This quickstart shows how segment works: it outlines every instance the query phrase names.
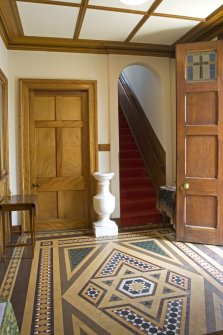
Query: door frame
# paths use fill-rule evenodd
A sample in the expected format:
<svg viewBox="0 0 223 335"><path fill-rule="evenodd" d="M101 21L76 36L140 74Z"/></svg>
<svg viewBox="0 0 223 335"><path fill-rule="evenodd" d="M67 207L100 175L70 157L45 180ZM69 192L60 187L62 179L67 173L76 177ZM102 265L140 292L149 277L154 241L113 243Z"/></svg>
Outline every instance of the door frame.
<svg viewBox="0 0 223 335"><path fill-rule="evenodd" d="M95 183L92 174L98 170L98 143L97 130L98 126L97 113L97 82L93 80L71 80L49 79L19 79L19 102L20 124L20 190L21 194L31 194L30 165L29 131L30 94L34 90L75 91L81 91L87 93L88 112L89 142L89 177L86 181L86 186L90 188L89 193L89 205L90 209L89 211L90 217L89 223L93 222L95 217L93 206L93 197L95 194Z"/></svg>

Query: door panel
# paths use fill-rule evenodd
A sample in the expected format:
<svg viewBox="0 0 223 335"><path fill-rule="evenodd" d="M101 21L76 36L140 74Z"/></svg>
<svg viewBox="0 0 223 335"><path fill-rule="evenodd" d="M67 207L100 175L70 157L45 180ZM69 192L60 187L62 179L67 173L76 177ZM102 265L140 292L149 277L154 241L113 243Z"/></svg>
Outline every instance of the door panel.
<svg viewBox="0 0 223 335"><path fill-rule="evenodd" d="M57 192L51 192L53 191L49 192L39 192L38 195L38 217L42 219L53 218L57 217L58 216L57 199Z"/></svg>
<svg viewBox="0 0 223 335"><path fill-rule="evenodd" d="M186 158L187 162L186 167L186 173L187 177L213 178L217 178L217 140L216 136L196 135L198 136L190 135L186 137Z"/></svg>
<svg viewBox="0 0 223 335"><path fill-rule="evenodd" d="M55 129L51 128L37 128L35 131L35 157L32 158L35 160L35 169L36 171L32 173L37 177L41 178L42 177L56 177L56 136Z"/></svg>
<svg viewBox="0 0 223 335"><path fill-rule="evenodd" d="M211 196L207 196L199 195L193 196L187 195L186 202L186 206L185 211L187 226L196 227L207 227L216 228L217 218L217 197Z"/></svg>
<svg viewBox="0 0 223 335"><path fill-rule="evenodd" d="M49 97L41 96L36 96L35 99L35 108L33 112L34 112L34 118L36 121L39 120L55 120L55 97L53 96L47 96Z"/></svg>
<svg viewBox="0 0 223 335"><path fill-rule="evenodd" d="M81 101L81 97L79 96L68 96L64 97L62 96L58 96L56 102L57 100L57 120L82 120L82 115L81 111L83 102Z"/></svg>
<svg viewBox="0 0 223 335"><path fill-rule="evenodd" d="M61 169L61 175L64 176L71 176L69 175L81 176L82 174L82 158L81 160L82 152L82 144L81 129L64 128L61 132L61 155L57 156L60 157Z"/></svg>
<svg viewBox="0 0 223 335"><path fill-rule="evenodd" d="M218 115L217 114L217 96L216 92L197 92L195 93L187 93L186 98L186 121L187 125L200 125L217 124Z"/></svg>
<svg viewBox="0 0 223 335"><path fill-rule="evenodd" d="M32 98L30 114L34 115L34 119L30 118L30 129L34 129L34 134L30 133L30 138L34 141L32 146L31 155L31 160L34 161L31 172L31 182L39 188L33 190L40 193L45 193L38 205L39 211L38 220L41 225L41 220L56 221L69 228L85 228L89 218L88 208L83 205L88 200L88 189L85 187L89 169L83 158L84 154L84 148L88 152L89 145L87 140L88 132L83 133L83 123L84 115L87 112L82 101L87 98L85 93L73 92L73 97L71 92L48 92L49 95L34 90ZM67 129L66 125L70 117L70 121L83 121L80 123L75 123ZM40 119L45 121L46 127L41 127ZM39 111L41 107L45 111L45 115ZM50 209L44 205L51 202Z"/></svg>
<svg viewBox="0 0 223 335"><path fill-rule="evenodd" d="M202 243L223 244L223 190L222 186L223 178L223 158L222 154L223 124L222 110L223 106L222 101L223 88L222 81L222 66L221 61L223 54L222 41L181 45L177 46L177 163L177 194L176 217L176 232L177 240Z"/></svg>

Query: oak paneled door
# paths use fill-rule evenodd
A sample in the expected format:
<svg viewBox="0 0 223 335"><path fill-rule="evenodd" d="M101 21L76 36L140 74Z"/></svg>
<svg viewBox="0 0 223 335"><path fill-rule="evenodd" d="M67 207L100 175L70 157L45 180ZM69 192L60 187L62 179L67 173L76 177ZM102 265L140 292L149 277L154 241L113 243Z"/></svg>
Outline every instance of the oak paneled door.
<svg viewBox="0 0 223 335"><path fill-rule="evenodd" d="M181 45L177 45L177 196L176 229L177 240L197 242L200 243L223 244L223 124L223 41L215 41Z"/></svg>
<svg viewBox="0 0 223 335"><path fill-rule="evenodd" d="M27 147L27 151L23 150L22 158L26 161L22 165L24 189L34 193L38 193L38 229L71 229L88 227L93 220L92 205L93 188L91 175L96 169L96 131L95 86L94 82L81 83L52 81L28 81L21 80L23 102L28 101L27 106L21 110L23 130L22 138L23 148ZM29 117L25 122L25 115ZM29 88L27 93L27 84ZM28 158L24 156L28 154Z"/></svg>

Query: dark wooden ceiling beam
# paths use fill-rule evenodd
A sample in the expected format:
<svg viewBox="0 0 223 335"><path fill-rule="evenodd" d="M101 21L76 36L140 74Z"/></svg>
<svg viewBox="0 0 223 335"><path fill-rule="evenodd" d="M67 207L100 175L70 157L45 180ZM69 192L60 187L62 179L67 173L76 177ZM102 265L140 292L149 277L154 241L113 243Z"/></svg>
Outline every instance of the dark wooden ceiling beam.
<svg viewBox="0 0 223 335"><path fill-rule="evenodd" d="M76 41L79 37L81 29L86 12L89 0L82 0L77 21L75 30L74 35L74 39L76 39Z"/></svg>
<svg viewBox="0 0 223 335"><path fill-rule="evenodd" d="M3 27L2 31L5 31L4 38L8 38L8 41L14 38L15 37L24 36L23 30L21 22L18 11L17 5L15 1L13 0L0 0L0 10L1 24Z"/></svg>
<svg viewBox="0 0 223 335"><path fill-rule="evenodd" d="M73 52L85 53L106 54L118 54L133 55L165 57L174 57L174 47L165 45L153 44L134 43L124 42L103 41L87 40L82 40L62 39L58 38L26 37L21 37L23 38L18 38L8 44L8 49L13 50L39 50L50 51Z"/></svg>
<svg viewBox="0 0 223 335"><path fill-rule="evenodd" d="M53 1L45 0L15 0L18 2L22 2L38 4L43 4L52 5L61 6L74 7L78 7L78 8L82 5L78 4L69 2L56 1L52 0Z"/></svg>
<svg viewBox="0 0 223 335"><path fill-rule="evenodd" d="M131 41L131 40L136 34L140 29L153 13L155 10L160 4L163 0L155 0L148 10L146 14L139 22L132 31L126 39L125 41L127 42Z"/></svg>
<svg viewBox="0 0 223 335"><path fill-rule="evenodd" d="M2 20L1 15L0 18L0 36L1 36L4 43L7 48L8 48L8 42L10 38L6 27Z"/></svg>
<svg viewBox="0 0 223 335"><path fill-rule="evenodd" d="M204 22L207 20L203 18L202 18L186 16L170 14L160 13L158 13L157 12L152 14L149 16L154 16L161 17L170 18L186 20L193 21Z"/></svg>
<svg viewBox="0 0 223 335"><path fill-rule="evenodd" d="M190 43L199 41L203 41L212 39L217 36L218 36L219 32L223 30L223 6L222 6L217 9L217 10L207 17L205 22L202 22L196 26L192 29L175 43L175 44Z"/></svg>

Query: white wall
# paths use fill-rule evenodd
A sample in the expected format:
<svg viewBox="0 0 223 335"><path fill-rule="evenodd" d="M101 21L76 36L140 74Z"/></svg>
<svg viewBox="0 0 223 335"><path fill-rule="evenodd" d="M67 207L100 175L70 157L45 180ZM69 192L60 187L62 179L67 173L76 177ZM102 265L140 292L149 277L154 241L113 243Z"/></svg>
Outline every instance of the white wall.
<svg viewBox="0 0 223 335"><path fill-rule="evenodd" d="M8 52L5 46L1 37L0 35L0 68L7 78L7 58Z"/></svg>
<svg viewBox="0 0 223 335"><path fill-rule="evenodd" d="M111 143L111 154L104 152L99 153L99 171L106 171L110 170L116 173L112 181L111 186L111 191L116 197L116 208L113 217L120 217L119 198L119 145L118 122L118 79L120 74L125 67L131 64L139 64L144 65L154 70L158 75L162 83L161 97L162 101L162 105L159 120L162 124L162 136L167 155L167 182L172 182L172 142L171 131L172 127L171 122L170 85L170 60L165 58L113 55L100 55L46 52L18 51L8 51L8 68L9 90L9 123L10 151L9 155L11 175L11 189L13 193L19 192L19 121L18 98L18 78L76 79L89 80L97 80L98 129L98 143Z"/></svg>
<svg viewBox="0 0 223 335"><path fill-rule="evenodd" d="M126 67L123 71L129 83L136 95L145 113L157 136L163 147L165 147L165 143L164 132L165 126L163 122L159 121L163 119L163 105L162 107L163 101L162 96L163 92L162 83L161 79L157 73L153 70L144 66L140 65L133 65Z"/></svg>
<svg viewBox="0 0 223 335"><path fill-rule="evenodd" d="M108 130L108 89L107 66L107 57L103 55L99 55L62 53L38 52L9 51L9 55L8 59L9 67L8 75L9 79L9 93L10 97L9 104L9 119L10 123L9 136L11 141L10 146L10 167L12 172L11 185L12 192L15 193L19 191L19 158L18 154L19 150L19 121L18 98L18 78L36 78L59 79L88 80L97 80L97 86L98 128L98 143L109 143L107 128ZM99 162L100 170L109 170L109 153L99 153Z"/></svg>

